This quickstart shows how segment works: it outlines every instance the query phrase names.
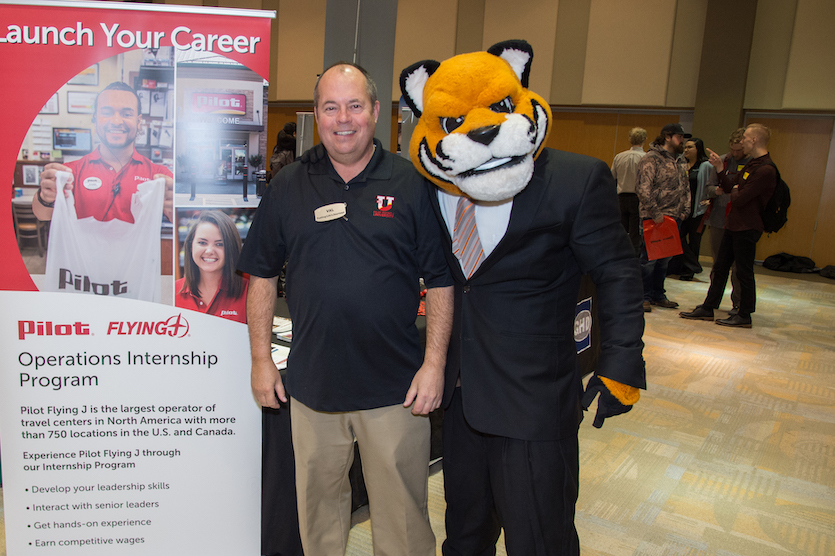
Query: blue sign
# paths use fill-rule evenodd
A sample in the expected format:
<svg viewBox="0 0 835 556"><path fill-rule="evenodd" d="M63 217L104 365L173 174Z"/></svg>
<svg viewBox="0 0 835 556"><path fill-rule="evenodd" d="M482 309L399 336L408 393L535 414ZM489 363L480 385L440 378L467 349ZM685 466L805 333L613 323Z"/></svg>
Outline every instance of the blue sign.
<svg viewBox="0 0 835 556"><path fill-rule="evenodd" d="M577 303L575 315L574 328L574 337L576 345L576 349L578 354L591 347L592 315L592 298L590 297Z"/></svg>

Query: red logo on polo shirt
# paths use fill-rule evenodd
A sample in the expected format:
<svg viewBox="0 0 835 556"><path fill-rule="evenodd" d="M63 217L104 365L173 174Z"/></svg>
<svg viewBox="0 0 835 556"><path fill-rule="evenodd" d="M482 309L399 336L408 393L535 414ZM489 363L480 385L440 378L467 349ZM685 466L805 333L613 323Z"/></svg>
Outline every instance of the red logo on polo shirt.
<svg viewBox="0 0 835 556"><path fill-rule="evenodd" d="M377 216L389 218L393 218L394 215L391 211L393 206L394 198L395 197L382 195L377 195L377 206L379 210L375 210L373 213L374 216Z"/></svg>

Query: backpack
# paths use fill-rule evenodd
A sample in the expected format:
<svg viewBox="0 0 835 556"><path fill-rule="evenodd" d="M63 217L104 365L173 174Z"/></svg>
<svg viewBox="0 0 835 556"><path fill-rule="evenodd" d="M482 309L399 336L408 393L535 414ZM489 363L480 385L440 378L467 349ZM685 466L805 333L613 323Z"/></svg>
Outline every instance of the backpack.
<svg viewBox="0 0 835 556"><path fill-rule="evenodd" d="M773 233L778 231L787 223L787 212L791 202L790 190L787 184L781 177L779 170L773 162L767 162L776 170L776 187L772 195L761 214L763 224L765 233Z"/></svg>

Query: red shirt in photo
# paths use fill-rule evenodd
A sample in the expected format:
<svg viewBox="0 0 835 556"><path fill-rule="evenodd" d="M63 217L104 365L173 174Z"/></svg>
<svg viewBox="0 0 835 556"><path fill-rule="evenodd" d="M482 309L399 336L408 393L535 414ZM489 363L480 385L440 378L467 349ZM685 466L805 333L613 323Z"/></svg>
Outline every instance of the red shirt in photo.
<svg viewBox="0 0 835 556"><path fill-rule="evenodd" d="M93 217L101 222L116 219L131 223L135 222L131 213L131 199L140 183L154 179L154 175L161 174L174 177L167 167L157 164L134 150L131 160L118 172L102 160L100 150L96 149L80 159L65 164L73 173L73 192L77 218Z"/></svg>
<svg viewBox="0 0 835 556"><path fill-rule="evenodd" d="M185 277L175 281L175 306L231 320L246 324L246 298L249 279L243 278L243 286L241 295L237 298L230 297L223 286L217 291L213 299L207 303L191 293L185 282Z"/></svg>

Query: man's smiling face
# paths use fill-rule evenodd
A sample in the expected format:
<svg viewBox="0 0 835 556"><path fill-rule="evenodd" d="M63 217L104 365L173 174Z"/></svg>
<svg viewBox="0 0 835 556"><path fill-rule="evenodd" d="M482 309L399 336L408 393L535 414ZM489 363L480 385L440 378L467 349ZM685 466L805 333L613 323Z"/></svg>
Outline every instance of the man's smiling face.
<svg viewBox="0 0 835 556"><path fill-rule="evenodd" d="M314 109L320 138L330 157L341 164L349 165L357 162L371 151L380 102L372 103L367 90L365 78L358 69L348 66L337 66L328 70L320 79L318 87L318 102Z"/></svg>
<svg viewBox="0 0 835 556"><path fill-rule="evenodd" d="M129 91L117 90L105 90L98 97L95 117L96 131L101 142L111 149L122 149L134 143L140 123L141 116L138 109L138 101L136 96Z"/></svg>

